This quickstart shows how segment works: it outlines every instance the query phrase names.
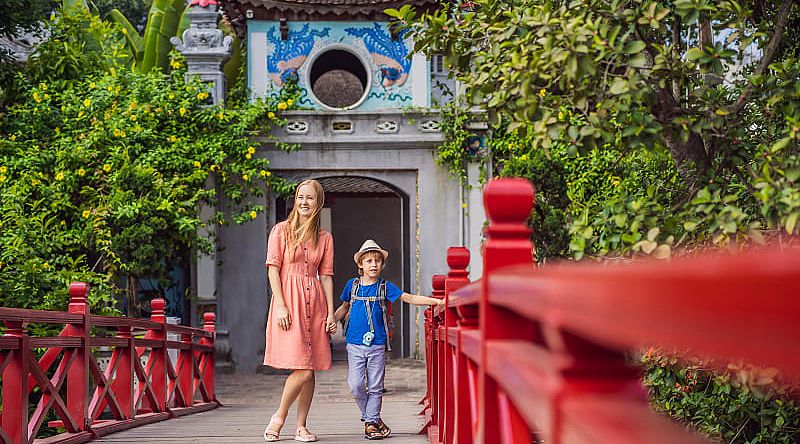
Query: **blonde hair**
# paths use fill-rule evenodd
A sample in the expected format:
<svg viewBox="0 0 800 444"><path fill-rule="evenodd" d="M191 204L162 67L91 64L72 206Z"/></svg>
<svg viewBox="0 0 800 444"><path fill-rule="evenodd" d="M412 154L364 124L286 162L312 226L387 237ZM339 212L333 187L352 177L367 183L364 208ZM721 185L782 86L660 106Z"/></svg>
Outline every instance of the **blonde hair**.
<svg viewBox="0 0 800 444"><path fill-rule="evenodd" d="M363 275L363 269L362 264L364 260L370 257L374 257L381 260L382 265L381 266L381 272L385 268L386 264L386 260L381 252L374 250L370 250L372 251L367 251L360 256L357 264L358 270L359 275Z"/></svg>
<svg viewBox="0 0 800 444"><path fill-rule="evenodd" d="M294 193L295 204L290 213L287 219L287 233L289 242L293 252L299 244L309 241L311 241L316 248L319 239L320 225L320 216L324 203L324 189L318 181L314 180L305 180L298 185ZM316 207L310 217L304 223L300 224L300 217L296 203L299 190L306 185L310 185L317 194Z"/></svg>

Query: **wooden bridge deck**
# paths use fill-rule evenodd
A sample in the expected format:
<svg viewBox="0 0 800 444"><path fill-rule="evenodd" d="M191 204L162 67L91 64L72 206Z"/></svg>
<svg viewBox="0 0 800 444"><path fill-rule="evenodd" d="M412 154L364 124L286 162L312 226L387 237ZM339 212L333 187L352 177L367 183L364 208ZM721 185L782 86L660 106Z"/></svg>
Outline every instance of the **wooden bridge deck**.
<svg viewBox="0 0 800 444"><path fill-rule="evenodd" d="M217 375L217 395L224 406L214 410L152 424L105 436L93 442L98 443L211 443L215 444L242 443L264 443L262 435L267 419L277 407L285 376L273 374ZM346 380L347 364L343 353L344 343L336 342L334 352L334 361L332 370L317 373L317 385L308 425L311 431L317 434L321 443L339 444L365 442L358 410L350 395ZM386 383L387 392L383 401L383 420L394 430L388 441L393 444L420 444L428 442L426 436L418 434L424 420L418 414L423 407L417 403L425 393L425 368L423 362L414 360L388 360L387 364ZM282 433L281 442L294 442L294 407Z"/></svg>

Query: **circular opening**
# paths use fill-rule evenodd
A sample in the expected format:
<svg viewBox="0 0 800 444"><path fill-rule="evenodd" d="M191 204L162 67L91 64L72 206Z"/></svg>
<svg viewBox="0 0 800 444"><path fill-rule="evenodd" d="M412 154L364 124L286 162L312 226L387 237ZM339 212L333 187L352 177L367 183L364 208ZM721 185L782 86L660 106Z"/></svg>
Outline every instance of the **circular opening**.
<svg viewBox="0 0 800 444"><path fill-rule="evenodd" d="M349 51L338 49L332 49L321 54L315 59L311 67L309 78L313 95L323 104L332 108L345 108L357 104L363 97L368 84L368 74L364 65L358 57Z"/></svg>

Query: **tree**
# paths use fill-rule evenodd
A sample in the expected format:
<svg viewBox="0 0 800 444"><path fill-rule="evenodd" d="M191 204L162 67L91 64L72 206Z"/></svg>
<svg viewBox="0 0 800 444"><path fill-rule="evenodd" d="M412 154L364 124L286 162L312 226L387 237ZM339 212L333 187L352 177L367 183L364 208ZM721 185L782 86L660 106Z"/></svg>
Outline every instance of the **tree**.
<svg viewBox="0 0 800 444"><path fill-rule="evenodd" d="M797 39L796 32L786 32L797 16L797 8L791 0L712 1L708 0L573 0L477 0L473 12L456 12L445 8L417 18L411 7L389 12L413 31L417 49L432 53L444 53L472 102L487 108L490 113L512 119L511 127L533 132L538 147L547 148L560 139L577 151L607 145L626 147L663 145L668 149L688 186L695 190L710 171L731 168L739 174L745 170L740 161L760 145L780 144L780 148L794 149L800 118L800 104L796 90L798 66L795 52L785 51L787 38ZM583 117L581 125L573 125L558 116L567 110Z"/></svg>

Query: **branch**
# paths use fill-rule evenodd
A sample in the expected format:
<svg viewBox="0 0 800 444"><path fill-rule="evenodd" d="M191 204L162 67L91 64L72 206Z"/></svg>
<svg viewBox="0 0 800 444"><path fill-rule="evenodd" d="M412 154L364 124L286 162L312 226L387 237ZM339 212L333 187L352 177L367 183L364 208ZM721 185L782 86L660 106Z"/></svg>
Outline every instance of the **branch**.
<svg viewBox="0 0 800 444"><path fill-rule="evenodd" d="M775 30L754 74L759 76L764 74L776 56L780 46L785 27L786 26L793 2L792 0L784 0L778 12ZM753 86L751 82L746 87L735 103L728 109L729 113L738 113L746 104L753 91Z"/></svg>

